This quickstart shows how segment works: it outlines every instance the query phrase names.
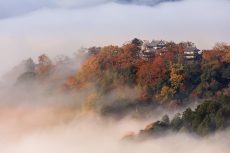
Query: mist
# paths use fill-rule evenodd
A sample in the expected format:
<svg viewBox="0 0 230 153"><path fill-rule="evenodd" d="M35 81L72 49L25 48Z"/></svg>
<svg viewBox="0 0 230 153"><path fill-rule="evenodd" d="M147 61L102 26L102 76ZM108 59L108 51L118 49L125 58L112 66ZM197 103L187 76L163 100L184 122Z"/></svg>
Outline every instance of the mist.
<svg viewBox="0 0 230 153"><path fill-rule="evenodd" d="M147 118L136 118L131 115L127 115L119 119L107 116L102 116L94 112L87 112L82 111L82 103L86 100L88 95L94 93L94 89L90 90L83 90L72 93L66 93L58 90L50 91L50 87L53 83L49 83L44 86L44 84L36 84L29 88L26 86L14 86L6 88L1 88L0 100L0 149L2 153L53 153L61 153L65 152L72 153L78 152L85 153L124 153L128 152L139 153L143 152L148 153L154 152L167 153L175 152L182 153L186 152L191 153L214 153L219 152L224 153L228 153L229 149L229 141L230 135L229 130L219 132L203 138L181 132L171 134L157 138L153 138L140 141L127 141L123 140L124 136L131 133L138 134L139 130L144 128L148 124L159 119L163 114L167 113L172 117L174 113L162 109L158 111L156 110ZM120 96L120 92L125 96L133 98L138 95L137 89L124 88L122 91L116 90L110 93L106 96L105 101L110 103Z"/></svg>
<svg viewBox="0 0 230 153"><path fill-rule="evenodd" d="M151 7L144 5L124 5L120 3L110 2L95 1L95 3L100 3L100 5L92 5L89 7L74 7L74 4L62 4L71 6L65 7L49 6L48 2L41 1L37 4L39 2L29 4L21 2L20 6L29 7L33 6L37 8L22 14L19 13L15 16L9 16L0 20L0 48L2 55L0 57L1 67L0 74L4 74L11 68L22 60L29 57L34 58L41 54L45 53L50 56L54 57L59 54L71 55L81 47L100 46L111 44L120 45L136 37L149 40L156 39L163 39L169 41L193 41L201 49L211 49L216 42L229 42L229 25L230 27L229 14L230 2L226 0L186 0L177 2L167 2ZM17 3L12 1L6 2L1 1L1 7L8 8L7 3L11 2L13 4L9 12L17 11ZM84 1L85 4L90 1Z"/></svg>
<svg viewBox="0 0 230 153"><path fill-rule="evenodd" d="M1 100L0 105L0 148L2 153L52 153L61 153L65 152L72 153L76 152L87 153L123 153L130 152L139 153L143 152L147 153L154 152L166 153L175 152L181 153L185 152L192 153L214 153L219 152L224 153L228 153L229 149L229 141L230 135L229 130L219 132L203 138L181 132L177 134L173 133L168 135L157 138L147 139L143 141L126 141L122 138L131 132L136 134L148 124L159 119L165 113L172 115L165 110L155 111L149 118L135 118L131 115L127 115L118 120L112 117L102 116L96 113L90 112L86 113L81 111L82 103L89 94L93 93L93 90L74 93L65 93L57 91L47 93L47 87L35 85L35 89L28 92L27 88L15 87L12 89L1 88L0 97ZM107 96L107 101L112 101L117 97L116 91ZM126 92L130 97L132 93L131 89L126 89L122 92Z"/></svg>
<svg viewBox="0 0 230 153"><path fill-rule="evenodd" d="M170 133L161 137L146 139L142 141L124 141L124 137L130 134L137 134L148 125L160 119L163 115L168 114L171 119L178 112L183 112L187 106L182 108L169 110L163 107L155 108L156 105L140 106L141 112L135 109L135 104L131 107L119 110L119 100L122 99L121 106L130 104L140 97L142 93L137 86L133 87L122 86L101 95L94 84L85 89L68 91L63 90L63 86L69 77L76 75L86 57L80 50L86 48L94 46L121 45L136 37L145 40L155 39L178 42L185 41L193 41L199 49L211 49L216 42L225 42L230 43L230 17L229 13L230 5L230 0L92 0L10 0L6 1L0 0L0 77L0 153L125 153L149 153L153 152L166 153L176 152L181 153L229 153L230 133L228 129L214 133L202 138L185 132ZM20 78L26 71L22 61L31 57L38 66L38 55L47 54L55 66L47 77L34 78L20 82ZM116 106L111 114L101 114L96 111L106 106ZM95 106L95 110L87 110L87 102L96 97L95 104L100 103L99 107ZM54 60L68 55L68 62L60 64ZM194 101L189 105L193 110L198 104Z"/></svg>
<svg viewBox="0 0 230 153"><path fill-rule="evenodd" d="M131 0L38 0L23 0L19 1L15 0L10 0L6 1L2 0L0 2L0 19L1 19L23 15L40 9L47 8L68 8L66 9L78 8L94 6L107 3L110 2L117 2L123 4L136 4L147 5L151 6L165 2L169 2L176 1L178 0Z"/></svg>
<svg viewBox="0 0 230 153"><path fill-rule="evenodd" d="M192 153L198 153L202 152L207 153L214 153L219 152L224 153L228 153L229 149L229 139L230 135L228 131L223 132L204 138L198 138L194 136L185 134L174 134L155 139L151 139L140 142L127 142L122 140L122 137L131 131L137 132L143 125L147 123L146 121L139 121L128 118L119 121L109 120L105 120L99 117L91 116L82 118L76 117L70 121L66 122L63 122L63 117L57 121L58 113L51 113L51 111L46 111L41 109L38 111L27 111L22 108L23 114L16 110L9 118L20 117L20 122L15 120L11 120L11 123L5 121L3 127L1 124L1 134L0 147L2 153L41 153L39 152L48 153L61 153L65 152L72 153L76 152L89 153L123 153L130 152L139 153L143 152L147 153L154 152L167 153L176 152L181 153L185 152ZM14 126L16 121L17 126ZM4 115L2 112L0 116ZM1 116L1 123L3 120Z"/></svg>

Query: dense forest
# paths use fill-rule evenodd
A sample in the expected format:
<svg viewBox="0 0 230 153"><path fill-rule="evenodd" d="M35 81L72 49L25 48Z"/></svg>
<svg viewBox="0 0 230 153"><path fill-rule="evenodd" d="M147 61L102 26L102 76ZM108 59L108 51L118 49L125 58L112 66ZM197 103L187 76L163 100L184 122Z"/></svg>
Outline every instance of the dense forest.
<svg viewBox="0 0 230 153"><path fill-rule="evenodd" d="M111 116L122 117L128 114L137 117L143 117L154 111L154 109L161 107L166 109L175 110L186 107L193 103L199 103L198 107L194 110L189 108L181 114L176 114L171 121L167 115L163 117L162 121L155 122L141 131L139 135L152 134L158 133L158 131L187 131L201 135L206 135L211 132L229 127L230 103L230 47L224 43L218 43L210 50L205 50L201 51L197 54L197 58L191 60L185 58L185 49L194 47L194 44L190 42L183 42L179 43L169 42L151 52L151 56L148 56L148 60L142 58L140 53L144 42L138 39L133 40L121 46L92 47L78 53L75 60L67 57L60 57L54 62L46 55L39 56L37 65L32 59L27 60L23 62L24 68L20 71L21 75L17 79L17 85L28 83L31 87L34 82L41 84L53 84L49 90L58 90L64 92L77 93L83 91L90 91L82 103L81 109L85 111L96 112L104 116ZM77 71L75 66L71 66L81 59L81 64Z"/></svg>
<svg viewBox="0 0 230 153"><path fill-rule="evenodd" d="M148 125L142 130L137 134L135 136L135 133L131 133L125 136L123 140L141 140L146 138L157 137L180 132L194 134L198 136L206 136L218 131L225 130L230 127L230 97L229 95L227 96L221 96L212 100L205 101L205 102L197 106L198 107L194 110L190 109L192 108L187 108L184 112L180 113L178 113L170 120L169 116L168 115L164 115L160 121L157 121L152 123Z"/></svg>

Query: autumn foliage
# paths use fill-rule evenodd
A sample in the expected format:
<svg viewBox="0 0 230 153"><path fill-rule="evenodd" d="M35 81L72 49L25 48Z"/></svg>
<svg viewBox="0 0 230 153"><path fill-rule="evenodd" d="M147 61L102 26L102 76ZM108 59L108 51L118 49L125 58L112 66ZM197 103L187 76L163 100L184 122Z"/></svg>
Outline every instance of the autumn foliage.
<svg viewBox="0 0 230 153"><path fill-rule="evenodd" d="M48 56L44 55L39 56L35 71L32 75L23 75L21 78L25 76L32 76L39 80L46 80L51 81L55 79L61 84L63 91L68 91L77 92L83 90L95 89L93 93L90 93L83 106L86 110L95 106L94 100L98 104L102 103L102 99L106 99L105 96L115 90L125 88L138 89L139 93L136 94L132 104L125 104L129 100L118 97L119 107L133 107L137 105L142 105L142 102L147 102L147 104L153 104L173 106L180 106L191 101L224 94L228 91L230 87L229 83L230 79L230 53L226 44L218 44L211 50L204 50L201 54L202 58L198 60L186 60L184 54L185 46L190 46L194 44L190 42L182 42L177 44L173 42L168 42L165 48L157 50L151 60L145 60L140 57L140 50L139 43L128 43L120 47L116 46L94 47L94 51L90 51L89 54L78 70L73 73L66 74L63 81L57 72L59 67L69 63L68 59L58 62L53 62ZM124 102L125 106L119 105Z"/></svg>

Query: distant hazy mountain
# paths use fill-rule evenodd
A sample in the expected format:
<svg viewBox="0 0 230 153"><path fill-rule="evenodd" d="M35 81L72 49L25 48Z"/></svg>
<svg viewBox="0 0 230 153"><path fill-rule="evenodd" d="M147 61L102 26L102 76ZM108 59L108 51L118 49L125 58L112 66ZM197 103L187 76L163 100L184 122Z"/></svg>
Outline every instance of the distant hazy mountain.
<svg viewBox="0 0 230 153"><path fill-rule="evenodd" d="M182 1L180 0L117 0L117 2L121 3L125 3L130 4L131 2L131 4L146 5L152 6L165 2L171 2Z"/></svg>

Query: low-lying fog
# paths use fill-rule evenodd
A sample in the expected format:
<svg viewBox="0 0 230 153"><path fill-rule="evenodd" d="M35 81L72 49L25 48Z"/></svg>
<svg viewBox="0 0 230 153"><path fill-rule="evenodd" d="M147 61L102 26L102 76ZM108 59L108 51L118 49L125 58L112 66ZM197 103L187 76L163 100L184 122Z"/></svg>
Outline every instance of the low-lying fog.
<svg viewBox="0 0 230 153"><path fill-rule="evenodd" d="M80 113L77 105L83 96L85 95L80 93L72 95L45 95L44 93L36 91L28 93L29 91L15 90L9 95L9 88L8 91L1 92L0 123L0 147L1 153L125 153L129 152L136 153L150 153L154 152L159 153L202 153L229 153L230 140L229 142L230 132L222 132L206 138L197 138L191 135L181 134L171 135L141 142L131 142L121 141L122 137L131 132L137 132L151 122L152 122L159 118L161 114L157 115L145 120L135 119L127 116L120 120L116 120L109 118L104 118L94 114L88 114Z"/></svg>
<svg viewBox="0 0 230 153"><path fill-rule="evenodd" d="M206 139L200 139L184 134L173 135L165 137L142 142L132 143L121 141L122 136L129 131L136 131L143 127L145 121L142 122L129 119L125 119L121 121L108 121L95 117L80 119L76 119L66 124L64 123L55 124L51 126L47 126L52 120L56 120L61 116L57 114L48 113L47 110L31 110L31 108L22 108L22 110L15 111L14 109L9 113L7 118L4 117L5 113L1 111L1 143L0 145L1 153L77 153L125 153L129 152L136 153L150 153L154 152L165 153L170 153L174 152L181 153L224 153L228 153L230 144L229 140L230 136L229 132L219 133ZM18 136L18 128L24 128L19 131L23 133Z"/></svg>
<svg viewBox="0 0 230 153"><path fill-rule="evenodd" d="M60 7L56 8L50 7L43 7L43 3L48 3L42 0L42 4L33 3L33 6L25 5L20 0L20 5L15 5L9 6L7 1L0 1L1 7L10 13L5 16L0 15L0 48L1 52L0 61L0 77L16 64L28 57L36 57L44 53L53 56L59 54L64 54L71 55L77 48L97 45L100 46L112 44L121 44L136 37L144 39L159 39L172 40L177 42L190 40L194 42L202 49L211 48L214 43L218 41L229 41L229 31L230 20L229 16L230 0L187 0L174 3L165 3L153 7L133 5L126 5L112 2L85 8ZM128 133L133 132L137 133L148 124L157 120L164 114L169 112L160 111L162 112L146 119L138 119L127 116L120 120L102 117L96 114L88 114L80 112L81 104L85 97L85 92L70 94L57 93L51 94L40 88L32 92L29 88L13 89L5 86L5 82L0 82L0 153L229 153L230 147L230 132L226 131L204 138L198 138L194 136L181 133L141 142L125 142L120 139ZM21 10L22 4L30 12L24 12L25 9ZM9 84L14 84L14 82L6 82ZM17 4L9 0L10 3Z"/></svg>

